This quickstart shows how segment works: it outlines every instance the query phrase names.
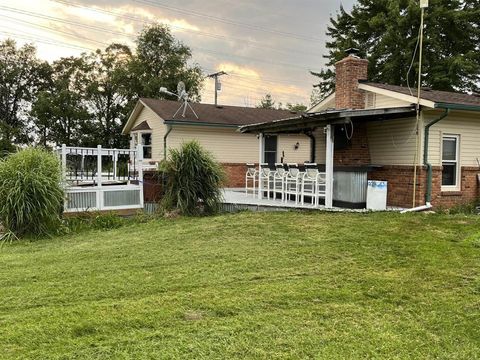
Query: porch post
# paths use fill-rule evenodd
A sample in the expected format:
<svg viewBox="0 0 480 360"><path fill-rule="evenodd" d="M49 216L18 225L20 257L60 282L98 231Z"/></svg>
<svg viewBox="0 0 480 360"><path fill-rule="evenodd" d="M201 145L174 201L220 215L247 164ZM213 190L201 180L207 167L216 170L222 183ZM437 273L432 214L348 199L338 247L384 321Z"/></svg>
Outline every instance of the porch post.
<svg viewBox="0 0 480 360"><path fill-rule="evenodd" d="M258 184L258 199L262 200L263 194L263 181L261 181L261 164L263 163L264 151L264 137L263 133L258 134L259 142L259 165Z"/></svg>
<svg viewBox="0 0 480 360"><path fill-rule="evenodd" d="M143 166L143 147L139 144L137 147L137 156L136 156L138 164L138 175L139 193L139 197L141 208L144 208L144 187Z"/></svg>
<svg viewBox="0 0 480 360"><path fill-rule="evenodd" d="M103 207L103 193L101 188L102 186L102 146L98 144L97 149L97 209L102 211Z"/></svg>
<svg viewBox="0 0 480 360"><path fill-rule="evenodd" d="M325 208L333 208L333 175L334 153L334 132L330 124L326 126L326 184L325 188L326 192L325 197Z"/></svg>

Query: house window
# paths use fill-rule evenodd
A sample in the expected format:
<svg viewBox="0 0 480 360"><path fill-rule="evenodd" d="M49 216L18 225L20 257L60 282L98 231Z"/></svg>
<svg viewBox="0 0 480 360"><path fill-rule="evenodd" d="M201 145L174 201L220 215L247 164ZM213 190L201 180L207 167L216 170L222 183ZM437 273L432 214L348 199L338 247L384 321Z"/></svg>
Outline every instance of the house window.
<svg viewBox="0 0 480 360"><path fill-rule="evenodd" d="M442 187L449 189L458 188L459 182L459 135L444 135L442 141L442 164L443 168L442 177Z"/></svg>
<svg viewBox="0 0 480 360"><path fill-rule="evenodd" d="M151 159L152 157L152 134L150 133L142 133L141 135L143 151L143 158L146 159Z"/></svg>
<svg viewBox="0 0 480 360"><path fill-rule="evenodd" d="M266 136L264 140L264 161L270 165L274 165L276 163L277 155L277 136Z"/></svg>

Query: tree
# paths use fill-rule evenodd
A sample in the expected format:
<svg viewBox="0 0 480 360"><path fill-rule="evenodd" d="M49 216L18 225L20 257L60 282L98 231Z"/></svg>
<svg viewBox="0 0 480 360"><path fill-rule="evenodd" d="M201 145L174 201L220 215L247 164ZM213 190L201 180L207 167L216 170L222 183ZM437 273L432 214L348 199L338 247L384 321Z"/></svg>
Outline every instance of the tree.
<svg viewBox="0 0 480 360"><path fill-rule="evenodd" d="M32 113L37 131L38 142L47 147L50 143L57 145L68 144L72 146L89 145L93 144L88 144L89 124L90 117L85 100L86 94L86 74L88 71L85 59L85 55L77 57L63 58L53 63L51 67L51 74L49 83L47 89L39 93L32 107Z"/></svg>
<svg viewBox="0 0 480 360"><path fill-rule="evenodd" d="M369 80L403 86L415 86L418 75L418 52L415 52L420 24L420 8L417 0L359 0L350 13L341 8L338 14L330 19L330 24L327 29L327 34L331 39L327 44L328 54L324 55L327 60L327 68L318 73L311 73L319 79L314 95L318 98L323 98L333 91L335 76L332 66L345 56L345 50L351 47L359 48L361 56L369 59ZM480 80L480 10L477 0L431 0L425 16L423 74L422 85L438 90L455 91L478 91ZM406 76L413 58L412 71Z"/></svg>
<svg viewBox="0 0 480 360"><path fill-rule="evenodd" d="M129 67L130 74L131 88L135 96L143 97L162 98L167 96L159 91L161 86L176 92L178 82L183 81L191 98L196 101L200 101L200 93L202 86L202 72L198 64L188 65L192 58L192 54L191 49L182 43L175 39L170 30L167 26L158 24L147 27L140 33L136 41L136 53Z"/></svg>
<svg viewBox="0 0 480 360"><path fill-rule="evenodd" d="M36 94L44 85L45 79L48 72L48 64L37 59L35 47L31 45L25 45L18 49L16 43L12 40L8 39L0 43L0 150L2 154L13 150L16 144L22 144L29 141L29 107Z"/></svg>
<svg viewBox="0 0 480 360"><path fill-rule="evenodd" d="M307 110L307 106L303 104L299 103L295 104L287 103L286 108L291 111L293 112L297 112L301 113L306 111Z"/></svg>
<svg viewBox="0 0 480 360"><path fill-rule="evenodd" d="M132 61L132 54L130 50L127 46L118 44L112 44L103 51L100 49L86 57L87 71L87 80L86 93L85 97L92 120L90 124L90 138L88 141L93 144L100 144L106 147L122 147L127 145L127 139L121 133L131 108L129 105L132 101L133 95L130 88L130 81L132 76L128 71L130 62Z"/></svg>
<svg viewBox="0 0 480 360"><path fill-rule="evenodd" d="M266 94L265 96L256 107L258 108L269 109L275 109L275 102L273 99L271 94Z"/></svg>

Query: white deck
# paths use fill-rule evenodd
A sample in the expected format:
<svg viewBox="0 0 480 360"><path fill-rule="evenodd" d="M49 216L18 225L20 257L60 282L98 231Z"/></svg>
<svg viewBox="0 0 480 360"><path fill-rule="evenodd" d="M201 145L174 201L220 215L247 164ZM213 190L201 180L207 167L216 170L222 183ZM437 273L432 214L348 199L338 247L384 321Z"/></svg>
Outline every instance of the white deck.
<svg viewBox="0 0 480 360"><path fill-rule="evenodd" d="M294 210L294 209L309 210L331 211L338 212L370 212L370 210L364 209L351 209L335 207L327 208L323 205L314 206L307 201L303 206L300 202L296 204L295 201L287 201L285 202L280 199L268 199L266 198L258 199L257 194L253 195L250 191L246 196L244 188L223 188L224 199L223 204L239 205L253 207L260 207L266 210L269 208L275 209ZM387 207L387 211L399 211L403 210L402 208L392 207Z"/></svg>

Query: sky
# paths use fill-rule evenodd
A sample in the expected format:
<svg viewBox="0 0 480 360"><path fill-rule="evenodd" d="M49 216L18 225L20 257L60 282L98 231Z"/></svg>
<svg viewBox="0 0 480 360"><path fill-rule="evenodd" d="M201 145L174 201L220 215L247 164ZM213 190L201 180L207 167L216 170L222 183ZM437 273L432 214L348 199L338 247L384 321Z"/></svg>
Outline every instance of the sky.
<svg viewBox="0 0 480 360"><path fill-rule="evenodd" d="M40 58L50 61L99 48L105 48L109 43L116 42L124 43L134 48L134 40L139 31L146 25L153 22L168 23L174 36L192 49L194 62L200 65L206 74L224 70L228 75L221 77L222 89L219 93L219 103L225 105L256 106L266 93L270 93L277 103L302 103L309 106L312 85L315 80L308 70L319 71L324 65L326 31L330 16L335 15L341 4L349 11L355 0L222 0L18 0L0 0L0 40L13 37L19 45L29 42L35 44ZM205 79L201 102L214 103L214 85L212 79Z"/></svg>

